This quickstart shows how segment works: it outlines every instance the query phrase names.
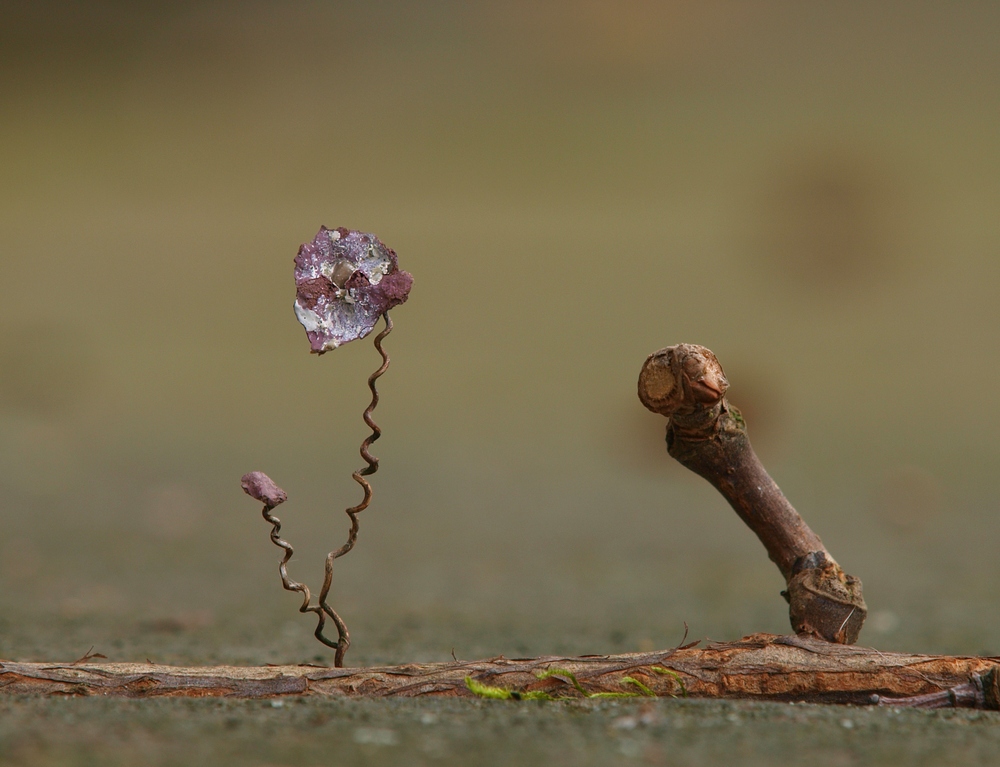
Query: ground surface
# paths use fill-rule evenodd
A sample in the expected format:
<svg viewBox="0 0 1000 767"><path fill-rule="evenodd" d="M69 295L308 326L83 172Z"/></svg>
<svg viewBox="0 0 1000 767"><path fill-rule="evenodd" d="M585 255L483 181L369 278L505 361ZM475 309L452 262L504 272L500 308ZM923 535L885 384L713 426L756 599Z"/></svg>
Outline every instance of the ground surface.
<svg viewBox="0 0 1000 767"><path fill-rule="evenodd" d="M1000 714L970 711L931 712L735 702L680 700L552 703L442 700L350 701L311 698L262 701L185 700L130 701L88 698L60 698L45 700L0 699L0 763L7 765L171 765L214 764L266 765L515 764L522 763L573 764L756 765L794 763L817 765L905 764L910 765L995 764L1000 738Z"/></svg>

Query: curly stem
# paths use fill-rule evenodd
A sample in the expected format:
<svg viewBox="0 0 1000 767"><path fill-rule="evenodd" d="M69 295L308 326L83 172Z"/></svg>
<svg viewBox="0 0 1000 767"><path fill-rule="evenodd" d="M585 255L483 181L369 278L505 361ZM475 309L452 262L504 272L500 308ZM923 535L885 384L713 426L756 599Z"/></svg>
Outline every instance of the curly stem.
<svg viewBox="0 0 1000 767"><path fill-rule="evenodd" d="M382 345L383 340L391 331L394 325L387 311L383 315L386 327L375 337L374 344L382 359L382 365L367 379L372 395L371 402L362 414L365 422L373 431L362 443L360 453L367 465L352 474L354 479L362 487L364 494L360 503L345 510L351 522L347 540L340 548L330 552L326 557L324 582L318 597L318 604L312 604L311 593L308 587L291 579L287 571L287 564L294 554L294 548L280 537L281 521L270 512L288 496L262 472L250 472L242 478L242 485L245 492L264 503L263 518L273 526L270 536L273 543L286 552L278 568L285 590L301 593L304 598L298 611L316 613L318 621L314 634L319 641L335 650L335 667L342 667L344 656L350 645L350 636L345 623L327 601L333 578L333 561L351 551L356 543L359 530L358 514L369 506L373 493L371 486L366 478L378 471L379 461L368 450L381 435L381 430L371 416L379 401L376 382L387 370L390 360ZM328 616L334 622L338 633L337 641L331 640L323 633Z"/></svg>

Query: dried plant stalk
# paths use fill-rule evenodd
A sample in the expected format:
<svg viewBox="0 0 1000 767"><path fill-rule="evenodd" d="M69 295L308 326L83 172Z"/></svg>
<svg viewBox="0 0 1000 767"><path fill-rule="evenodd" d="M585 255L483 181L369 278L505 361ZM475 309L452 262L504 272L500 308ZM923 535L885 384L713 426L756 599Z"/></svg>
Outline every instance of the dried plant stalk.
<svg viewBox="0 0 1000 767"><path fill-rule="evenodd" d="M383 363L367 380L373 398L362 416L373 433L362 442L360 452L367 465L352 474L365 493L361 503L346 510L351 522L348 538L344 545L326 556L324 580L316 605L312 605L309 587L288 578L287 564L294 554L294 548L280 536L281 521L270 512L287 498L287 494L262 472L252 472L241 478L244 491L264 503L263 516L272 526L271 541L286 552L279 567L283 588L303 594L300 612L314 612L318 620L315 636L319 641L335 650L335 665L340 668L351 640L346 624L328 602L332 579L333 561L353 550L359 531L358 514L367 508L372 498L372 489L366 478L378 470L378 461L370 452L370 447L382 434L372 417L379 400L376 382L386 371L390 361L382 346L382 341L393 329L388 310L407 301L413 280L412 275L399 269L397 255L374 234L344 228L329 229L323 225L312 241L301 245L295 259L294 277L296 286L295 315L305 331L313 353L322 355L352 341L365 337L373 331L381 316L386 325L373 342ZM339 634L336 641L327 638L323 632L327 618L333 621Z"/></svg>

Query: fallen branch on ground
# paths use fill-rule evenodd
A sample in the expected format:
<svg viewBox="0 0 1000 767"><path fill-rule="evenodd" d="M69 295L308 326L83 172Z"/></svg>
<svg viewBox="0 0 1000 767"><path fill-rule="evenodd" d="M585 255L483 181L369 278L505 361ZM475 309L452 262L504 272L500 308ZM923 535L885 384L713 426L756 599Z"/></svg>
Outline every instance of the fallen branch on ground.
<svg viewBox="0 0 1000 767"><path fill-rule="evenodd" d="M732 643L712 643L702 649L691 645L658 652L602 656L548 657L398 665L357 669L304 666L243 667L181 667L136 663L29 663L0 661L0 693L27 695L93 695L138 698L161 696L263 698L291 695L366 697L458 697L566 699L657 696L917 706L931 708L955 706L1000 710L1000 658L883 653L873 649L827 642L809 637L754 634Z"/></svg>

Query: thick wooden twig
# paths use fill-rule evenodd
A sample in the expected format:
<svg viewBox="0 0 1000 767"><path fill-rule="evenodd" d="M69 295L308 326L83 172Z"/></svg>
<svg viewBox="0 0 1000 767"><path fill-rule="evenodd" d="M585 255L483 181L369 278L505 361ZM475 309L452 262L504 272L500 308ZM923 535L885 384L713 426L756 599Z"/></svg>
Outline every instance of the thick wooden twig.
<svg viewBox="0 0 1000 767"><path fill-rule="evenodd" d="M669 455L713 484L761 541L786 580L787 589L783 594L789 603L790 623L797 633L812 634L832 642L851 644L856 643L867 613L860 579L845 573L768 474L752 449L743 417L725 398L729 383L717 358L708 348L691 344L681 344L656 351L645 360L638 382L638 397L647 408L668 418L666 438Z"/></svg>
<svg viewBox="0 0 1000 767"><path fill-rule="evenodd" d="M954 706L1000 709L998 658L883 653L872 649L831 643L807 637L754 634L736 642L683 647L659 652L621 655L519 659L496 658L480 661L398 665L357 669L304 666L245 667L176 667L144 663L31 663L0 661L0 693L27 695L95 695L139 698L163 696L258 698L291 695L366 697L414 697L431 696L525 698L559 698L673 696L939 707Z"/></svg>

